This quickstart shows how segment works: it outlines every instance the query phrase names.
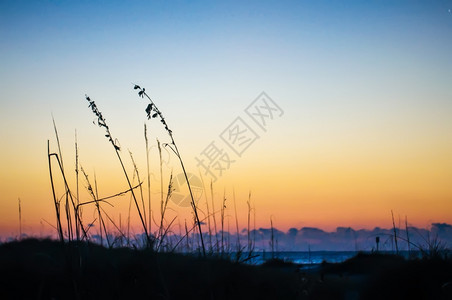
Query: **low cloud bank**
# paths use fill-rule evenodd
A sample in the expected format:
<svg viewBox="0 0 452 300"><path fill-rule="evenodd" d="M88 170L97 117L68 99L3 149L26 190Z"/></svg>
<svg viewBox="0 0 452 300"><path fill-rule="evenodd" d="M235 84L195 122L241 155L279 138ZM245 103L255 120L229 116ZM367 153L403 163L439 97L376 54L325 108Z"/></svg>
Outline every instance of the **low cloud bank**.
<svg viewBox="0 0 452 300"><path fill-rule="evenodd" d="M327 232L318 228L308 227L304 227L300 229L292 228L285 232L280 231L276 229L273 230L273 239L275 247L280 251L323 251L368 251L375 250L377 246L376 240L379 239L379 250L395 250L394 229L385 229L377 227L372 230L361 229L355 230L349 227L338 227L334 232ZM399 250L417 250L417 246L425 248L428 244L439 243L444 246L450 248L452 245L452 225L444 223L433 223L430 229L426 229L413 227L408 227L408 235L406 229L396 229L397 242ZM261 249L268 249L271 242L271 229L261 228L252 232L251 235L256 234L256 246Z"/></svg>
<svg viewBox="0 0 452 300"><path fill-rule="evenodd" d="M261 228L248 232L243 229L238 238L236 233L220 232L211 236L205 232L203 236L206 248L221 251L223 246L226 252L237 251L238 247L238 241L240 241L240 249L247 251L249 243L254 244L254 251L271 251L272 247L276 251L371 251L377 249L377 237L379 241L378 249L382 251L395 251L396 247L393 229L385 229L377 227L371 230L363 229L356 230L350 227L337 227L335 231L329 232L313 227L304 227L299 229L291 228L286 233L275 228ZM396 229L398 250L412 250L427 249L429 245L435 245L445 248L452 249L452 225L445 223L432 223L429 229L413 227ZM192 234L188 240L183 236L172 234L165 237L165 241L162 245L162 250L173 250L175 246L178 251L187 252L199 251L199 238L198 234ZM123 246L127 245L126 239L112 233L108 239L115 246ZM129 245L141 246L145 244L144 234L137 234L129 239ZM101 243L100 235L92 235L90 239L94 242ZM18 239L16 237L3 239L0 243ZM107 240L104 235L103 244L107 246ZM27 234L23 234L22 238L27 238Z"/></svg>

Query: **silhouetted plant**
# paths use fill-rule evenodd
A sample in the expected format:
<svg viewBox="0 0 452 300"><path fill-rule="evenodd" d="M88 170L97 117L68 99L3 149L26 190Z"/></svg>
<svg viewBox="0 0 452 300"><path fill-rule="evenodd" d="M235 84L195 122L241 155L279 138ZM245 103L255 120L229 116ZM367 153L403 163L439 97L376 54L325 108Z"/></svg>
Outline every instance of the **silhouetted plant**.
<svg viewBox="0 0 452 300"><path fill-rule="evenodd" d="M212 205L212 209L213 215L212 213L213 218L214 226L215 233L216 243L217 252L219 252L219 243L217 227L216 216L215 218L216 213L215 209L214 200L213 183L211 179L210 188Z"/></svg>
<svg viewBox="0 0 452 300"><path fill-rule="evenodd" d="M417 232L422 239L423 239L424 243L414 244L415 247L421 252L422 258L427 259L446 259L447 255L450 250L447 246L447 244L439 239L437 235L431 236L429 231L427 232L427 236L423 236L420 232ZM410 244L414 245L411 241Z"/></svg>
<svg viewBox="0 0 452 300"><path fill-rule="evenodd" d="M202 184L203 189L203 193L205 197L207 213L207 223L208 227L209 245L209 253L212 253L213 251L212 238L212 231L210 213L209 204L204 182L202 175L200 171L200 177Z"/></svg>
<svg viewBox="0 0 452 300"><path fill-rule="evenodd" d="M18 203L19 219L19 241L22 237L22 220L21 205L21 201L19 197L18 199Z"/></svg>
<svg viewBox="0 0 452 300"><path fill-rule="evenodd" d="M393 227L394 237L394 241L396 249L396 254L400 253L399 252L398 246L398 242L397 238L398 239L396 227L394 219L394 215L392 209L391 211Z"/></svg>
<svg viewBox="0 0 452 300"><path fill-rule="evenodd" d="M50 143L48 139L47 144L47 151L49 171L51 185L56 214L57 226L56 226L58 235L61 242L64 243L64 237L62 229L61 217L61 213L60 208L61 201L57 199L54 181L53 177L52 164L52 156L56 159L64 184L65 188L66 206L66 216L68 227L68 238L71 239L71 234L72 230L71 221L70 207L68 203L70 198L74 211L75 227L79 226L82 231L83 235L83 239L87 238L87 231L84 229L80 215L78 211L78 205L76 205L73 199L66 177L59 155L56 153L50 153ZM76 238L79 240L79 237Z"/></svg>
<svg viewBox="0 0 452 300"><path fill-rule="evenodd" d="M271 238L270 243L271 251L271 255L272 259L275 259L275 248L274 233L274 229L273 225L272 216L270 216L271 230Z"/></svg>
<svg viewBox="0 0 452 300"><path fill-rule="evenodd" d="M97 126L105 128L106 132L105 136L113 146L116 154L123 170L125 176L130 189L131 194L136 206L137 211L145 233L148 247L152 249L153 243L147 229L147 227L142 215L141 211L130 180L126 170L119 152L120 151L120 147L117 142L112 136L109 128L104 117L93 100L91 100L86 94L85 98L89 103L89 107L97 118Z"/></svg>
<svg viewBox="0 0 452 300"><path fill-rule="evenodd" d="M227 199L224 190L222 205L220 212L221 222L221 254L223 255L225 251L224 244L224 223L225 217L226 201Z"/></svg>
<svg viewBox="0 0 452 300"><path fill-rule="evenodd" d="M145 110L148 119L159 118L164 127L168 134L171 140L171 143L165 143L164 146L168 147L174 152L180 163L188 186L191 199L191 205L194 213L200 236L203 255L206 256L205 248L201 226L195 201L193 195L190 183L188 179L187 173L185 169L181 155L175 142L173 136L173 132L169 127L162 113L155 104L149 96L145 91L145 88L141 88L140 86L134 85L134 90L139 90L138 93L139 97L143 98L146 97L150 102Z"/></svg>
<svg viewBox="0 0 452 300"><path fill-rule="evenodd" d="M160 241L158 246L157 249L161 249L160 248L167 233L171 225L174 221L174 218L173 220L170 224L165 230L164 226L165 214L167 209L168 203L171 197L174 190L173 185L173 177L172 173L171 173L168 185L168 190L167 195L165 200L162 204L159 231L158 237Z"/></svg>
<svg viewBox="0 0 452 300"><path fill-rule="evenodd" d="M80 169L84 176L86 181L87 187L87 189L94 202L98 213L99 223L100 244L103 245L103 237L102 230L103 228L105 235L106 240L107 238L107 243L110 248L110 243L108 237L108 235L103 217L102 216L100 204L97 193L95 194L87 174L84 170L82 166ZM97 192L97 187L96 190Z"/></svg>
<svg viewBox="0 0 452 300"><path fill-rule="evenodd" d="M143 194L142 185L140 185L139 188L140 192L140 196L142 204L143 213L145 225L147 226L146 221L147 223L146 210L145 204L144 202L144 198ZM136 164L131 151L129 150L130 157L134 168L134 174L137 178L138 182L141 182L140 176L137 165Z"/></svg>
<svg viewBox="0 0 452 300"><path fill-rule="evenodd" d="M152 220L151 199L151 195L150 174L150 167L149 150L150 152L147 131L147 127L145 123L144 125L144 133L146 152L146 159L147 171L147 175L148 201L148 228L150 235L152 232Z"/></svg>

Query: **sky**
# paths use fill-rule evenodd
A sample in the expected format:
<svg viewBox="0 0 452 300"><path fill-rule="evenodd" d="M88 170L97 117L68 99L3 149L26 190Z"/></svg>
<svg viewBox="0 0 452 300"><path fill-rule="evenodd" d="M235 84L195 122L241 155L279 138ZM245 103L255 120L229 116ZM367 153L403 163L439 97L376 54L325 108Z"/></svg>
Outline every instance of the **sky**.
<svg viewBox="0 0 452 300"><path fill-rule="evenodd" d="M47 141L52 152L59 152L51 116L57 126L65 172L72 190L76 191L75 144L77 139L79 161L93 185L96 178L99 197L113 195L128 188L118 159L102 128L97 127L84 95L94 100L106 119L113 136L118 142L127 171L133 177L132 153L142 180L147 181L144 123L148 129L150 148L151 207L155 223L159 220L161 183L157 140L167 144L170 140L158 119L147 120L145 109L149 102L137 96L134 84L144 87L163 114L171 130L188 172L204 182L205 189L199 199L201 214L206 215L206 200L213 194L217 214L226 196L227 222L232 228L235 221L234 202L237 208L240 227L246 227L249 199L257 227L270 227L270 219L278 229L312 227L333 230L339 226L371 229L377 226L387 228L392 225L391 210L398 221L407 218L410 225L425 228L433 222L452 224L452 1L246 1L1 1L0 8L0 236L18 236L19 228L33 235L54 231L55 213L49 176ZM129 214L130 195L114 198L104 207L113 220L123 225ZM166 147L162 152L163 190L166 194L170 173L176 178L182 171L177 157ZM182 182L181 190L174 193L168 214L169 221L175 215L179 225L191 221L191 210L176 203L177 197L187 195ZM80 202L91 201L86 182L79 172ZM219 151L209 170L197 162L213 154L213 148ZM58 197L65 196L60 174L54 169ZM87 204L84 215L89 223L96 218L93 208ZM131 223L137 225L139 220L132 209ZM207 170L216 176L212 192L209 187L214 178ZM220 175L215 165L225 168ZM21 222L18 209L19 197L21 205ZM233 136L234 130L245 133Z"/></svg>

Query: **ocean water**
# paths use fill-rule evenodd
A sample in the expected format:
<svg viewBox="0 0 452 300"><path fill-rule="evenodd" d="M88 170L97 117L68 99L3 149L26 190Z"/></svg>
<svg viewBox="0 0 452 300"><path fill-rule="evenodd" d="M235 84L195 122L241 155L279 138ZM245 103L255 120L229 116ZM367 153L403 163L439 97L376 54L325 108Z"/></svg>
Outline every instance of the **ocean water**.
<svg viewBox="0 0 452 300"><path fill-rule="evenodd" d="M335 263L339 263L344 261L356 255L359 252L353 251L310 251L312 252L304 251L293 251L289 252L274 252L273 257L287 261L299 264L319 264L323 262ZM255 254L260 256L255 258L254 263L260 264L267 260L272 259L272 252L261 252Z"/></svg>
<svg viewBox="0 0 452 300"><path fill-rule="evenodd" d="M358 252L354 251L294 251L274 252L274 253L263 251L256 251L252 253L252 259L248 258L248 253L243 253L240 261L251 264L259 265L273 258L281 259L288 262L292 262L297 264L310 265L318 265L323 262L334 263L340 263L344 261L357 255ZM230 252L225 256L234 261L237 257L237 252Z"/></svg>
<svg viewBox="0 0 452 300"><path fill-rule="evenodd" d="M274 252L273 257L298 264L311 265L317 265L323 262L334 263L340 263L345 261L357 255L360 252L354 251L292 251L288 252ZM255 252L256 257L249 261L250 263L255 264L261 264L266 261L272 258L272 252ZM399 255L406 258L412 257L421 257L421 253L417 251L399 251ZM391 254L396 254L392 251L380 251L380 253ZM364 251L359 251L362 253L371 253Z"/></svg>

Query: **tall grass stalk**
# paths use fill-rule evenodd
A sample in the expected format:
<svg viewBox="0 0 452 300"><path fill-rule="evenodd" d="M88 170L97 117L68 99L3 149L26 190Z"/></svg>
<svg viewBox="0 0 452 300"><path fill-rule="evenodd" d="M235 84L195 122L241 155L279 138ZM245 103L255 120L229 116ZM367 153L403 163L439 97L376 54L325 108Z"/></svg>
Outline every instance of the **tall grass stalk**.
<svg viewBox="0 0 452 300"><path fill-rule="evenodd" d="M65 194L65 200L66 198L65 204L65 208L67 228L67 234L69 241L72 241L73 239L72 220L70 207L68 193L69 193L68 190Z"/></svg>
<svg viewBox="0 0 452 300"><path fill-rule="evenodd" d="M53 197L56 215L57 226L56 224L58 236L61 242L64 243L64 238L62 230L61 220L60 211L60 204L56 196L55 188L52 171L51 157L49 139L47 142L48 154L48 158L49 172L52 191L52 195Z"/></svg>
<svg viewBox="0 0 452 300"><path fill-rule="evenodd" d="M80 199L79 196L79 161L78 146L77 135L77 131L75 131L75 165L76 185L76 204L77 210L76 208L75 214L79 216L82 220L82 210L79 210ZM76 226L76 233L77 241L80 241L80 225L77 221Z"/></svg>
<svg viewBox="0 0 452 300"><path fill-rule="evenodd" d="M21 201L19 197L18 200L18 204L19 220L19 240L21 239L22 235L22 218Z"/></svg>
<svg viewBox="0 0 452 300"><path fill-rule="evenodd" d="M208 228L209 236L209 242L210 246L209 250L212 252L213 251L212 236L212 231L210 214L208 198L207 195L203 178L203 177L200 171L199 173L203 188L203 192L205 197L207 213Z"/></svg>
<svg viewBox="0 0 452 300"><path fill-rule="evenodd" d="M58 131L57 128L53 115L52 114L52 119L55 135L57 143L59 157L61 162L61 168L63 172L64 170L63 158L60 144Z"/></svg>
<svg viewBox="0 0 452 300"><path fill-rule="evenodd" d="M275 259L275 247L274 234L274 230L272 216L270 216L271 230L271 238L270 242L271 250L271 255L272 259Z"/></svg>
<svg viewBox="0 0 452 300"><path fill-rule="evenodd" d="M186 235L185 233L186 241L186 252L190 252L189 239L189 232L187 227L187 223L185 219L184 221L185 225L185 229Z"/></svg>
<svg viewBox="0 0 452 300"><path fill-rule="evenodd" d="M241 251L241 249L240 236L238 220L237 208L236 204L235 189L233 189L233 197L234 205L235 217L236 225L237 243L237 257L238 259Z"/></svg>
<svg viewBox="0 0 452 300"><path fill-rule="evenodd" d="M253 209L253 250L254 250L256 243L256 209L254 204Z"/></svg>
<svg viewBox="0 0 452 300"><path fill-rule="evenodd" d="M225 251L224 244L224 221L225 217L226 201L225 190L224 190L222 206L220 211L221 221L221 252L223 255Z"/></svg>
<svg viewBox="0 0 452 300"><path fill-rule="evenodd" d="M121 237L122 238L126 240L127 240L127 238L123 232L122 233L121 226L121 220L120 218L120 223L119 228L114 221L108 214L105 210L105 209L101 207L101 209L103 213L107 218L110 222L116 229L119 233ZM108 238L108 234L106 234L107 238L107 242L110 248L114 246L115 242L110 243Z"/></svg>
<svg viewBox="0 0 452 300"><path fill-rule="evenodd" d="M69 199L69 191L68 186L65 185L65 211L67 223L67 229L68 239L72 241L73 235L71 217ZM52 116L52 120L56 139L57 143L59 159L60 160L59 165L60 163L61 172L64 173L64 165L62 153L59 138L59 136L56 124L53 115ZM76 226L77 228L77 223Z"/></svg>
<svg viewBox="0 0 452 300"><path fill-rule="evenodd" d="M127 243L130 247L130 231L131 217L130 219L131 214L131 210L133 199L132 195L130 195L128 211L127 222Z"/></svg>
<svg viewBox="0 0 452 300"><path fill-rule="evenodd" d="M230 228L230 218L228 217L230 217L228 214L227 219L227 241L226 246L227 252L231 252L231 242L230 240L231 236L230 231L231 233Z"/></svg>
<svg viewBox="0 0 452 300"><path fill-rule="evenodd" d="M148 229L150 234L152 234L152 225L151 218L152 214L151 205L151 195L150 174L150 168L149 149L149 145L148 141L147 128L146 124L144 124L144 133L146 152L146 156L147 172L147 176L148 202Z"/></svg>
<svg viewBox="0 0 452 300"><path fill-rule="evenodd" d="M416 231L424 242L424 244L418 243L420 244L416 244L410 243L410 244L417 248L421 253L422 257L425 259L446 259L449 251L450 253L450 249L448 249L447 244L439 239L437 233L433 238L428 230L427 232L427 236L422 235L417 229Z"/></svg>
<svg viewBox="0 0 452 300"><path fill-rule="evenodd" d="M172 226L174 222L177 218L177 216L175 216L164 229L161 237L160 238L159 244L157 248L157 250L161 250L162 248L162 246L167 248L171 246L170 244L163 244L164 239L165 239L170 231Z"/></svg>
<svg viewBox="0 0 452 300"><path fill-rule="evenodd" d="M84 171L83 167L80 167L81 171L85 178L87 186L87 189L95 204L97 210L99 222L99 226L100 244L103 245L103 235L102 230L104 230L105 236L107 240L107 244L109 245L108 234L106 228L105 223L103 219L100 206L100 202L98 201L97 182L96 177L95 180L95 188L93 189L88 176L86 172Z"/></svg>
<svg viewBox="0 0 452 300"><path fill-rule="evenodd" d="M60 160L58 154L54 153L50 153L49 144L48 140L48 152L49 168L49 172L51 179L52 192L57 209L57 230L60 236L61 241L64 242L64 237L62 232L61 221L60 204L61 202L56 199L52 170L51 157L55 157L59 167L65 187L68 192L64 196L69 197L74 209L74 217L79 224L83 235L83 239L87 239L87 232L84 227L82 220L78 212L78 207L76 206L72 196L72 192L70 190L64 171L62 170ZM66 214L67 219L71 215Z"/></svg>
<svg viewBox="0 0 452 300"><path fill-rule="evenodd" d="M99 199L98 191L97 178L95 171L94 174L94 182L95 198L93 198L95 201L97 209L98 209L100 222L100 227L102 230L102 226L104 228L105 236L107 240L107 245L111 245L109 243L107 230L106 228L105 221L100 212L100 205L97 199ZM103 245L103 243L100 244Z"/></svg>
<svg viewBox="0 0 452 300"><path fill-rule="evenodd" d="M188 243L188 240L189 234L197 228L197 225L194 223L192 227L189 229L188 230L186 219L185 220L185 233L186 234L182 235L181 230L182 232L180 222L179 224L180 238L172 248L171 252L174 252L177 248L184 240ZM207 219L205 218L200 221L203 222Z"/></svg>
<svg viewBox="0 0 452 300"><path fill-rule="evenodd" d="M147 222L146 209L145 205L143 192L142 185L139 186L139 187L141 203L142 203L143 215L145 224L147 227ZM129 152L134 169L134 172L137 178L138 182L142 182L141 181L138 169L134 159L133 156L132 152L129 150Z"/></svg>
<svg viewBox="0 0 452 300"><path fill-rule="evenodd" d="M179 160L184 176L188 186L191 199L191 204L196 220L200 236L202 247L203 255L205 258L206 254L205 248L201 226L196 205L191 187L183 161L181 155L173 137L172 131L168 126L165 119L160 111L152 100L145 91L145 89L135 84L134 89L139 90L138 95L143 98L145 96L150 102L146 109L148 119L160 117L160 121L163 125L169 136L171 140L171 144L164 144L167 146L174 152L176 156Z"/></svg>
<svg viewBox="0 0 452 300"><path fill-rule="evenodd" d="M251 210L252 212L251 203L251 191L249 191L248 199L247 204L248 211L247 218L247 239L248 251L249 257L253 251L253 247L251 237Z"/></svg>
<svg viewBox="0 0 452 300"><path fill-rule="evenodd" d="M55 188L54 183L52 171L51 160L50 147L49 140L47 141L48 147L48 158L49 172L53 198L55 207L56 217L57 224L56 225L58 236L60 240L60 241L64 243L64 239L62 230L60 213L59 202L56 196Z"/></svg>
<svg viewBox="0 0 452 300"><path fill-rule="evenodd" d="M160 176L160 215L164 214L163 213L164 200L163 183L163 165L162 150L160 141L157 138L157 145L159 154L159 158Z"/></svg>
<svg viewBox="0 0 452 300"><path fill-rule="evenodd" d="M114 206L105 200L111 199L116 197L121 196L131 191L132 190L128 189L127 190L117 193L116 194L94 200L85 202L79 204L79 206L84 206L86 205L95 203L96 201L99 202L104 202L110 205L110 206ZM140 183L138 184L131 189L135 189L139 187L143 183Z"/></svg>
<svg viewBox="0 0 452 300"><path fill-rule="evenodd" d="M397 233L396 226L395 224L393 211L391 209L392 221L393 225L394 241L396 249L396 254L400 253L399 252L398 246Z"/></svg>
<svg viewBox="0 0 452 300"><path fill-rule="evenodd" d="M411 256L411 249L409 233L408 229L408 225L407 216L405 216L405 227L407 243L407 248L409 255L410 258Z"/></svg>
<svg viewBox="0 0 452 300"><path fill-rule="evenodd" d="M214 224L215 236L216 242L217 252L219 252L219 244L217 226L216 217L216 213L215 209L214 200L213 183L211 179L210 186L211 198L212 206L212 210L213 214L212 215Z"/></svg>
<svg viewBox="0 0 452 300"><path fill-rule="evenodd" d="M167 209L168 203L171 197L174 190L173 185L173 176L172 171L171 173L168 186L168 190L167 195L162 207L160 223L159 230L158 238L159 240L159 244L157 248L158 249L160 248L163 242L164 237L166 236L164 226L165 214Z"/></svg>
<svg viewBox="0 0 452 300"><path fill-rule="evenodd" d="M97 118L97 126L105 128L107 134L105 135L113 147L121 166L127 182L130 189L131 193L133 199L145 234L148 248L152 248L152 241L147 229L142 213L139 206L137 198L132 187L132 184L130 180L120 154L120 147L118 146L116 141L111 134L110 130L107 124L105 119L102 114L98 109L94 101L87 96L86 95L86 99L89 103L89 107L96 116Z"/></svg>

